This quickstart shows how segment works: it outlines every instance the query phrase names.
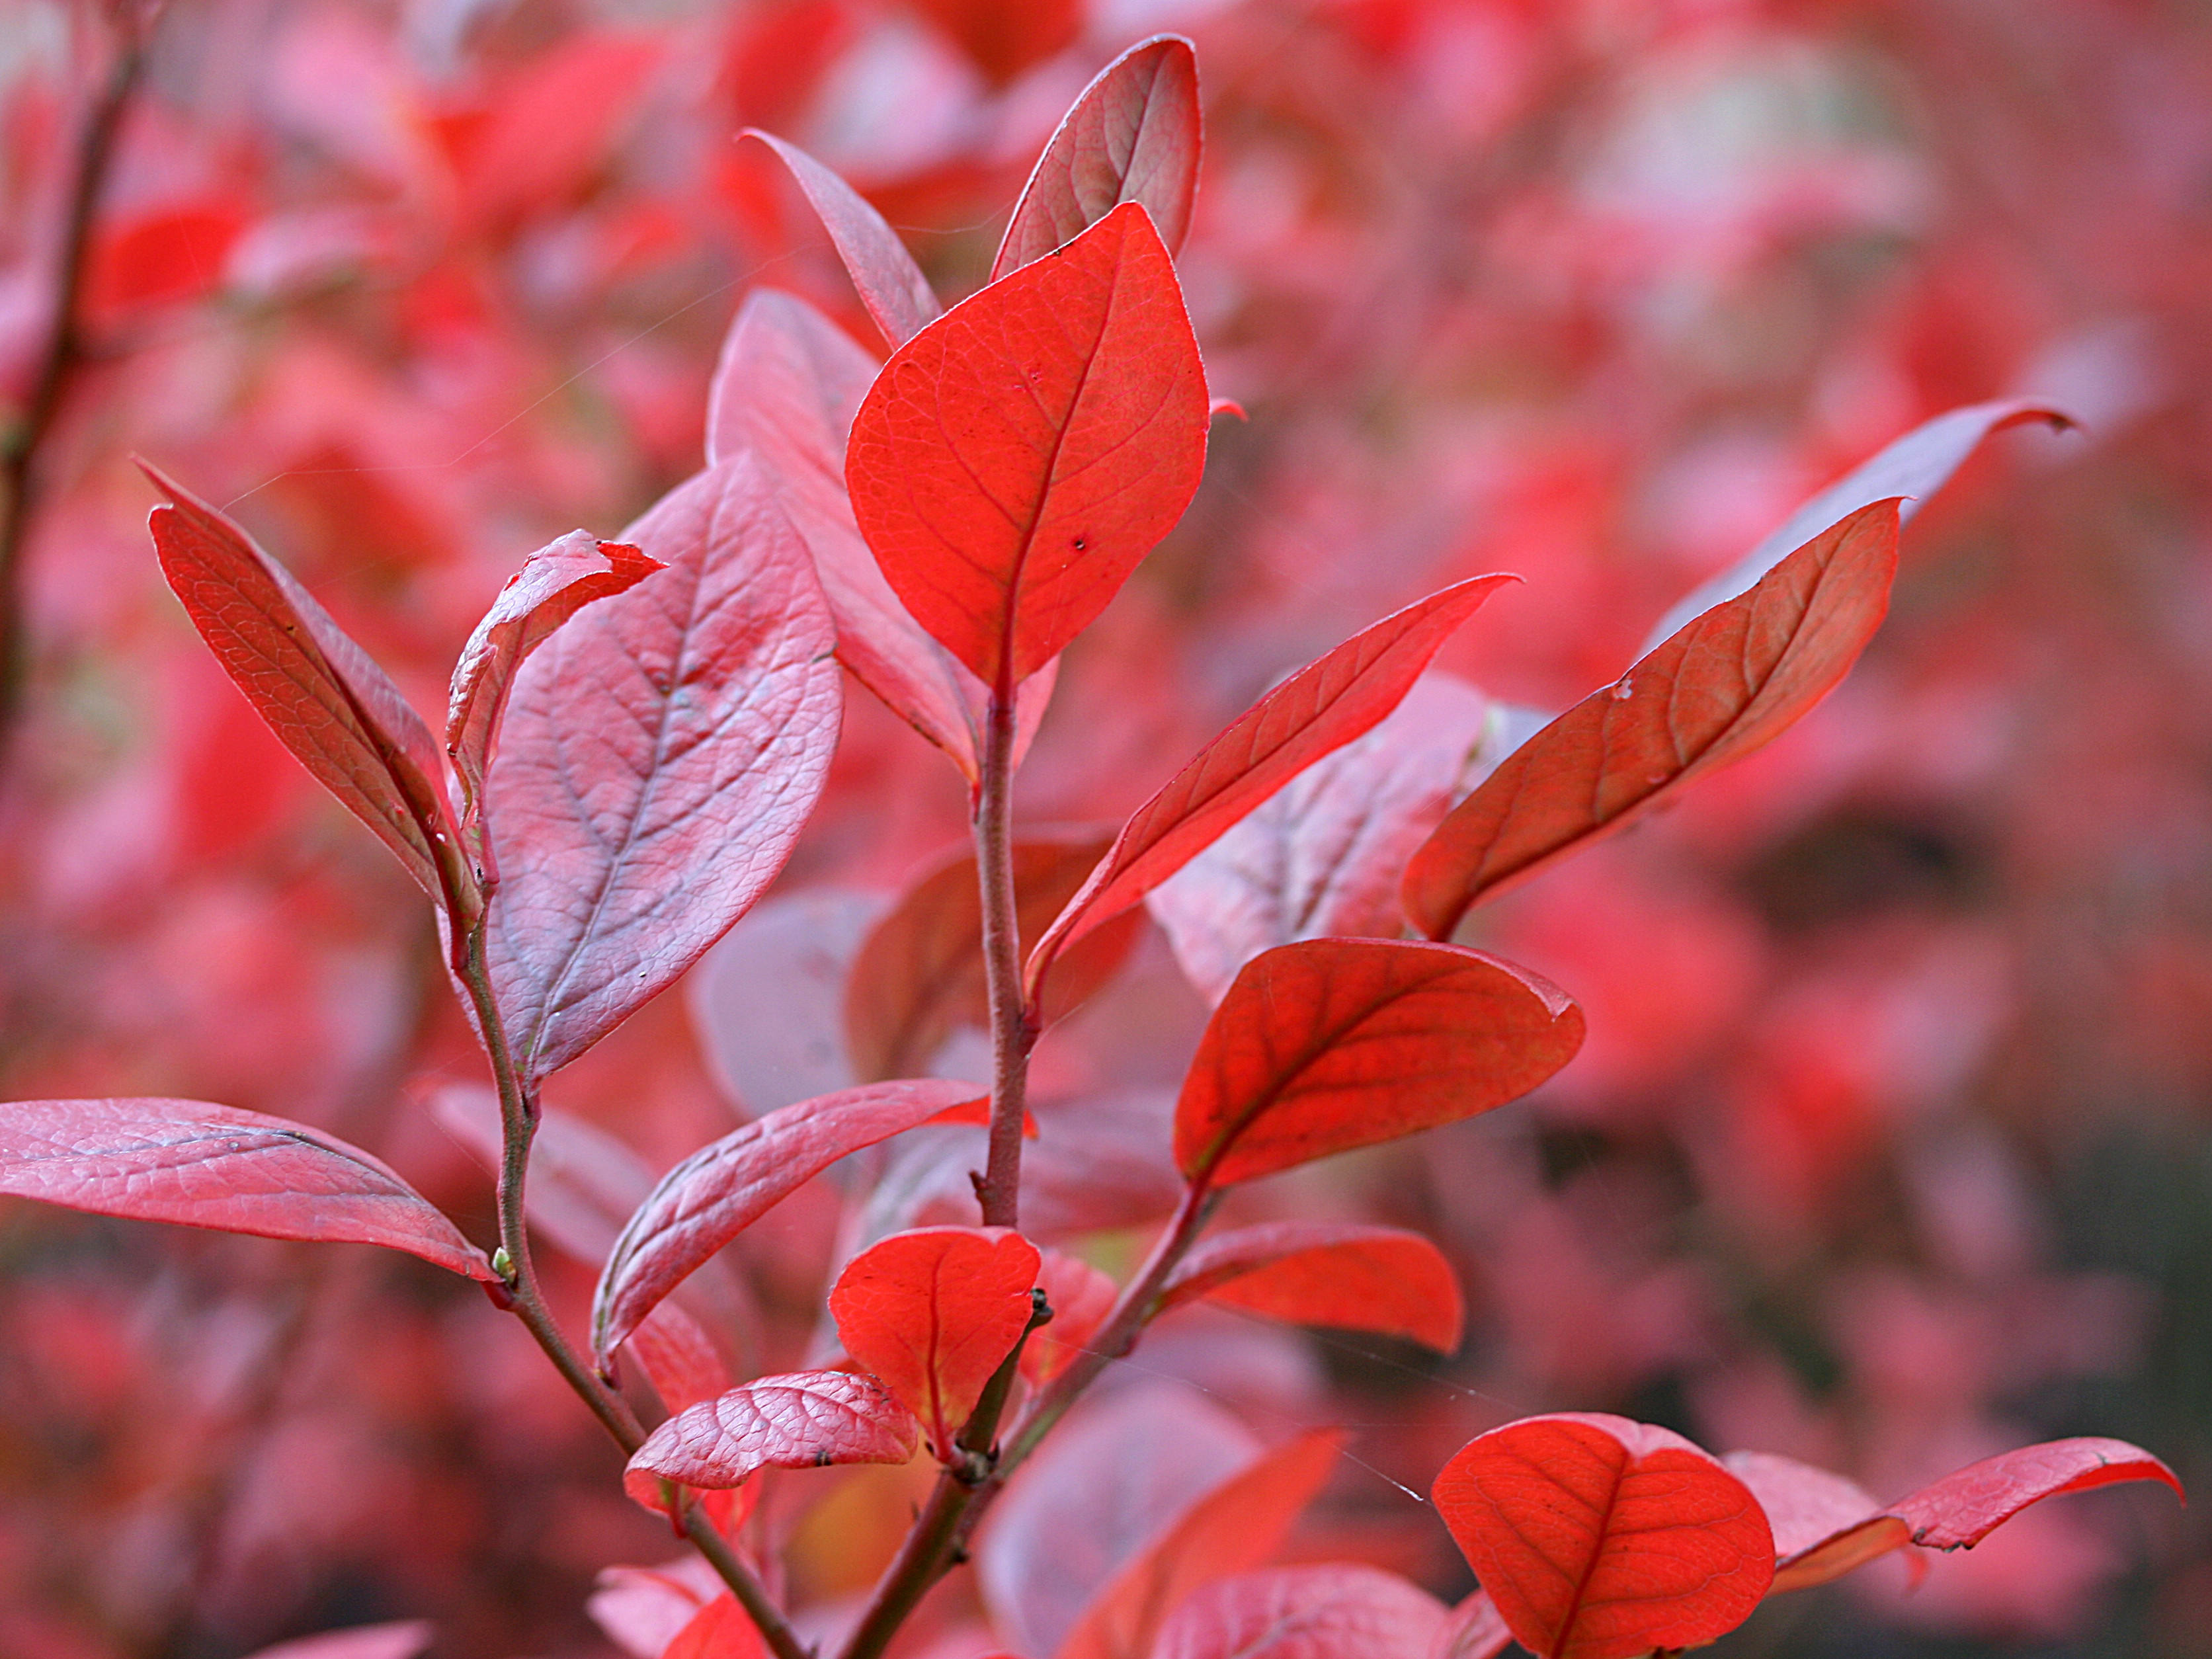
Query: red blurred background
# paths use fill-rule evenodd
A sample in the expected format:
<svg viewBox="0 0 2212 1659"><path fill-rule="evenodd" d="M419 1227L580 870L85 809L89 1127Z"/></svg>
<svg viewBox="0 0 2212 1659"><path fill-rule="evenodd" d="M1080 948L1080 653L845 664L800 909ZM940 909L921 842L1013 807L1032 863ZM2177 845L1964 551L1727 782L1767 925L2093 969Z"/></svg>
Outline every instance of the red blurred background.
<svg viewBox="0 0 2212 1659"><path fill-rule="evenodd" d="M1122 46L1170 27L1197 42L1209 141L1183 276L1214 386L1251 416L1218 423L1199 501L1070 660L1022 787L1027 817L1069 822L1124 812L1272 678L1444 580L1496 568L1525 575L1448 647L1443 665L1507 702L1553 709L1620 672L1657 617L1838 472L1947 406L2017 392L2056 398L2085 430L2002 436L1913 525L1893 617L1844 690L1790 737L1656 822L1485 913L1478 939L1560 981L1588 1008L1590 1045L1536 1100L1407 1146L1336 1160L1249 1201L1422 1226L1461 1266L1474 1319L1455 1360L1200 1315L1140 1349L1119 1387L1201 1386L1267 1438L1310 1421L1358 1430L1297 1553L1379 1561L1455 1593L1466 1571L1415 1492L1468 1436L1524 1411L1612 1410L1847 1470L1883 1497L2021 1440L2094 1432L2135 1439L2212 1486L2212 9L2174 0L177 0L149 27L94 222L79 353L38 447L16 602L27 651L0 790L0 1085L7 1093L194 1096L310 1120L373 1147L486 1237L485 1175L429 1102L478 1072L414 890L259 727L162 589L145 536L141 453L253 527L428 708L471 623L524 553L576 525L608 535L696 464L717 338L750 284L792 287L866 332L842 276L738 128L769 126L836 165L885 211L948 298L980 283L1023 174L1069 99ZM434 1619L436 1659L614 1654L584 1606L602 1567L671 1555L666 1530L620 1497L615 1455L527 1342L473 1290L404 1259L101 1221L5 1201L0 1222L0 1652L26 1659L227 1659L291 1634L381 1619ZM802 975L834 981L837 929L965 833L963 793L944 761L855 687L832 787L779 890L706 970L556 1081L549 1097L661 1165L777 1099L770 1037L804 1069ZM2212 1655L2212 1560L2203 1521L2128 1492L2039 1509L1911 1594L1883 1574L1771 1604L1717 1651L1805 1658ZM0 416L31 410L82 133L136 14L16 0L0 36ZM1039 1065L1061 1093L1171 1084L1203 1008L1158 934ZM907 1512L904 1476L863 1469L790 1488L793 1585L825 1605L868 1583ZM737 1253L763 1365L804 1350L838 1221L828 1182L777 1212Z"/></svg>

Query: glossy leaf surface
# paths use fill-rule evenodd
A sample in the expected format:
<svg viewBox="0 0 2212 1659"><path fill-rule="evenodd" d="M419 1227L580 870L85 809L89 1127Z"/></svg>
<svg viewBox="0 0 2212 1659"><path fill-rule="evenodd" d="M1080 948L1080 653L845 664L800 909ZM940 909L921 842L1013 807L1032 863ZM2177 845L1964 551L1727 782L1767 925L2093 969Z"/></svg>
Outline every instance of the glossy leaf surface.
<svg viewBox="0 0 2212 1659"><path fill-rule="evenodd" d="M1370 731L1400 704L1442 644L1510 576L1492 575L1457 583L1375 623L1288 678L1224 730L1127 821L1103 863L1031 952L1026 975L1033 988L1066 945L1139 901L1312 764Z"/></svg>
<svg viewBox="0 0 2212 1659"><path fill-rule="evenodd" d="M1528 1093L1571 1060L1583 1039L1582 1015L1565 994L1539 977L1479 952L1446 945L1320 939L1268 951L1244 968L1208 1023L1176 1104L1175 1161L1188 1179L1227 1184L1273 1173L1333 1153L1389 1139L1486 1111Z"/></svg>
<svg viewBox="0 0 2212 1659"><path fill-rule="evenodd" d="M626 1224L609 1256L594 1297L593 1350L603 1360L672 1289L766 1211L837 1159L915 1127L975 1096L972 1085L932 1079L866 1085L781 1108L712 1143L671 1169Z"/></svg>
<svg viewBox="0 0 2212 1659"><path fill-rule="evenodd" d="M917 1449L919 1429L915 1418L873 1378L848 1372L823 1370L763 1377L687 1407L657 1427L628 1463L629 1480L668 1480L702 1489L734 1487L763 1468L803 1468L855 1462L905 1462Z"/></svg>
<svg viewBox="0 0 2212 1659"><path fill-rule="evenodd" d="M185 1224L274 1238L372 1243L402 1250L481 1282L495 1279L483 1255L439 1212L380 1159L331 1135L281 1118L191 1100L134 1098L18 1101L0 1106L0 1192L99 1214Z"/></svg>
<svg viewBox="0 0 2212 1659"><path fill-rule="evenodd" d="M1045 149L1018 200L989 275L994 281L1062 246L1125 201L1143 204L1170 254L1180 248L1188 228L1201 143L1195 58L1188 40L1163 35L1133 46L1099 73L1070 109Z"/></svg>
<svg viewBox="0 0 2212 1659"><path fill-rule="evenodd" d="M937 1227L897 1233L862 1252L847 1265L830 1296L830 1309L848 1354L876 1376L917 1417L939 1458L951 1458L958 1431L973 1410L986 1384L1022 1335L1034 1310L1030 1294L1042 1265L1036 1248L1010 1229Z"/></svg>
<svg viewBox="0 0 2212 1659"><path fill-rule="evenodd" d="M1800 547L1747 592L1693 619L1611 686L1593 694L1522 744L1449 816L1416 854L1405 876L1405 907L1417 930L1434 939L1448 938L1471 906L1628 823L1673 788L1757 750L1806 714L1841 679L1883 619L1896 564L1899 520L1893 499L1866 507Z"/></svg>
<svg viewBox="0 0 2212 1659"><path fill-rule="evenodd" d="M2162 1461L2128 1443L2100 1437L2079 1437L2040 1443L2005 1453L1959 1470L1888 1507L1910 1528L1911 1542L1933 1550L1970 1548L2024 1508L2046 1498L2120 1482L2156 1480L2183 1496L2179 1480Z"/></svg>
<svg viewBox="0 0 2212 1659"><path fill-rule="evenodd" d="M1006 691L1042 667L1098 614L1144 555L1172 528L1195 491L1203 466L1206 429L1205 375L1170 256L1141 207L1124 204L1060 252L985 288L899 348L863 401L848 442L846 472L858 523L890 585L915 619L986 684Z"/></svg>
<svg viewBox="0 0 2212 1659"><path fill-rule="evenodd" d="M1328 1223L1279 1222L1245 1227L1206 1238L1186 1256L1164 1288L1164 1308L1201 1298L1285 1322L1328 1326L1406 1338L1444 1354L1456 1351L1463 1330L1464 1305L1456 1275L1437 1246L1418 1233L1384 1226Z"/></svg>
<svg viewBox="0 0 2212 1659"><path fill-rule="evenodd" d="M919 267L883 216L837 174L793 144L756 128L740 135L764 145L782 161L817 214L852 280L864 307L893 349L902 345L939 315L941 308Z"/></svg>
<svg viewBox="0 0 2212 1659"><path fill-rule="evenodd" d="M1164 1626L1152 1659L1428 1659L1449 1615L1443 1604L1404 1578L1371 1566L1332 1565L1279 1568L1223 1580L1195 1593Z"/></svg>
<svg viewBox="0 0 2212 1659"><path fill-rule="evenodd" d="M164 575L216 659L280 740L319 781L382 840L434 902L444 903L435 842L452 834L440 787L441 763L428 729L388 677L288 572L229 519L149 467L143 469L171 504L154 508L149 523Z"/></svg>
<svg viewBox="0 0 2212 1659"><path fill-rule="evenodd" d="M1437 1510L1516 1638L1540 1659L1629 1659L1656 1649L1699 1646L1741 1624L1766 1592L1774 1575L1773 1534L1749 1488L1704 1451L1669 1431L1603 1414L1566 1413L1522 1419L1477 1437L1448 1462L1433 1487Z"/></svg>
<svg viewBox="0 0 2212 1659"><path fill-rule="evenodd" d="M1200 1586L1257 1567L1272 1556L1298 1516L1324 1485L1335 1465L1345 1436L1331 1430L1306 1433L1269 1452L1194 1503L1157 1540L1122 1568L1093 1601L1058 1650L1054 1659L1146 1659L1165 1619Z"/></svg>
<svg viewBox="0 0 2212 1659"><path fill-rule="evenodd" d="M623 538L668 566L651 582L586 607L532 656L515 678L484 813L501 880L488 933L492 977L520 1071L534 1080L567 1063L674 981L729 927L779 872L821 788L838 732L840 697L832 624L806 555L750 459L741 456L693 477L627 530Z"/></svg>

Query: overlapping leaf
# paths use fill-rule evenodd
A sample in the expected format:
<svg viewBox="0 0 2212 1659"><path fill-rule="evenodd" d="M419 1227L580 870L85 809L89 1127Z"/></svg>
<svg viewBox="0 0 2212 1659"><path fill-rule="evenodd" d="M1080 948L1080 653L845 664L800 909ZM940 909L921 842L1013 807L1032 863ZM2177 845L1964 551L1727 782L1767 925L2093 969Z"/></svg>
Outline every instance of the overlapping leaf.
<svg viewBox="0 0 2212 1659"><path fill-rule="evenodd" d="M1565 1413L1526 1419L1477 1437L1447 1463L1433 1487L1436 1507L1513 1635L1539 1659L1631 1659L1655 1650L1699 1646L1741 1624L1766 1592L1774 1575L1774 1540L1765 1515L1747 1486L1704 1451L1669 1431L1603 1414Z"/></svg>
<svg viewBox="0 0 2212 1659"><path fill-rule="evenodd" d="M1146 208L1169 252L1178 251L1188 228L1200 149L1200 121L1194 53L1188 40L1164 34L1133 46L1098 74L1071 107L1043 152L1018 200L989 274L993 281L1062 246L1126 200Z"/></svg>
<svg viewBox="0 0 2212 1659"><path fill-rule="evenodd" d="M1025 975L1034 994L1057 954L1077 939L1138 902L1312 764L1370 732L1400 704L1445 640L1510 576L1490 575L1457 583L1385 617L1338 646L1267 694L1209 744L1127 822L1106 858L1031 952Z"/></svg>
<svg viewBox="0 0 2212 1659"><path fill-rule="evenodd" d="M1863 507L1796 550L1745 593L1695 618L1610 686L1590 696L1523 744L1449 814L1415 855L1405 875L1405 907L1416 928L1433 939L1448 938L1468 908L1565 855L1621 828L1671 789L1753 751L1792 725L1839 682L1882 620L1895 568L1899 520L1893 499Z"/></svg>
<svg viewBox="0 0 2212 1659"><path fill-rule="evenodd" d="M726 1591L703 1604L662 1651L659 1659L767 1659L769 1648L752 1620L732 1595Z"/></svg>
<svg viewBox="0 0 2212 1659"><path fill-rule="evenodd" d="M603 1361L672 1289L759 1216L837 1159L915 1127L975 1096L973 1085L927 1079L866 1085L781 1108L711 1144L671 1169L627 1224L610 1254L596 1292L593 1312L593 1350Z"/></svg>
<svg viewBox="0 0 2212 1659"><path fill-rule="evenodd" d="M1256 957L1240 974L1208 1024L1177 1102L1174 1140L1176 1165L1193 1182L1237 1182L1486 1111L1526 1094L1568 1062L1583 1041L1583 1016L1566 995L1537 976L1482 953L1441 944L1321 939L1284 946Z"/></svg>
<svg viewBox="0 0 2212 1659"><path fill-rule="evenodd" d="M1044 1250L1038 1281L1051 1311L1050 1322L1032 1334L1022 1353L1021 1374L1035 1384L1048 1380L1079 1357L1116 1303L1120 1288L1110 1276L1079 1257L1054 1250Z"/></svg>
<svg viewBox="0 0 2212 1659"><path fill-rule="evenodd" d="M848 442L846 472L858 523L890 585L915 618L985 684L1005 694L1049 661L1102 610L1139 560L1176 524L1196 489L1204 462L1206 423L1205 375L1170 256L1141 206L1125 203L1058 253L990 284L896 350L863 401Z"/></svg>
<svg viewBox="0 0 2212 1659"><path fill-rule="evenodd" d="M742 914L781 868L820 790L836 739L840 699L832 626L808 558L750 458L740 455L692 478L628 529L622 538L667 566L653 581L586 607L532 656L516 677L488 785L485 821L501 878L487 931L492 976L519 1071L532 1081L567 1063L679 976Z"/></svg>
<svg viewBox="0 0 2212 1659"><path fill-rule="evenodd" d="M2049 1497L2127 1481L2157 1480L2183 1496L2180 1481L2160 1460L2128 1443L2102 1437L2079 1437L2040 1443L2008 1452L1962 1468L1890 1506L1890 1512L1906 1522L1912 1543L1936 1550L1969 1548L2027 1506Z"/></svg>
<svg viewBox="0 0 2212 1659"><path fill-rule="evenodd" d="M1164 1287L1163 1309L1204 1297L1224 1305L1291 1322L1328 1326L1406 1338L1446 1354L1456 1351L1463 1329L1464 1305L1456 1275L1436 1245L1418 1233L1385 1226L1334 1223L1279 1222L1245 1227L1205 1239L1185 1257Z"/></svg>
<svg viewBox="0 0 2212 1659"><path fill-rule="evenodd" d="M863 306L892 348L900 347L941 313L938 301L917 264L884 218L839 176L798 147L757 129L749 129L740 136L763 144L782 161L817 214L852 280Z"/></svg>
<svg viewBox="0 0 2212 1659"><path fill-rule="evenodd" d="M950 1462L957 1437L989 1380L1019 1340L1033 1313L1032 1292L1042 1263L1036 1247L1008 1228L936 1227L897 1233L858 1255L840 1274L829 1305L847 1351L919 1419L937 1455Z"/></svg>
<svg viewBox="0 0 2212 1659"><path fill-rule="evenodd" d="M1491 1659L1512 1644L1512 1634L1486 1592L1478 1589L1451 1610L1431 1649L1428 1659Z"/></svg>
<svg viewBox="0 0 2212 1659"><path fill-rule="evenodd" d="M1223 1580L1196 1593L1164 1625L1151 1659L1426 1659L1437 1644L1449 1614L1442 1603L1401 1577L1368 1565L1330 1565L1274 1569Z"/></svg>
<svg viewBox="0 0 2212 1659"><path fill-rule="evenodd" d="M1842 1476L1776 1455L1735 1451L1724 1456L1722 1462L1751 1490L1768 1517L1778 1553L1772 1594L1822 1583L1909 1541L1909 1528L1856 1484Z"/></svg>
<svg viewBox="0 0 2212 1659"><path fill-rule="evenodd" d="M626 1344L667 1410L678 1413L726 1393L732 1384L727 1366L708 1332L675 1302L664 1299L630 1334Z"/></svg>
<svg viewBox="0 0 2212 1659"><path fill-rule="evenodd" d="M481 1282L496 1279L484 1257L444 1216L381 1161L333 1136L283 1118L191 1100L134 1098L16 1101L0 1107L0 1192L95 1213L180 1224L274 1238L371 1243L398 1249Z"/></svg>
<svg viewBox="0 0 2212 1659"><path fill-rule="evenodd" d="M663 1480L708 1490L737 1486L763 1468L803 1468L857 1462L904 1463L916 1450L920 1429L913 1415L872 1377L841 1371L809 1371L763 1377L684 1408L658 1427L629 1461L625 1483L650 1507L658 1508L658 1498L640 1492Z"/></svg>

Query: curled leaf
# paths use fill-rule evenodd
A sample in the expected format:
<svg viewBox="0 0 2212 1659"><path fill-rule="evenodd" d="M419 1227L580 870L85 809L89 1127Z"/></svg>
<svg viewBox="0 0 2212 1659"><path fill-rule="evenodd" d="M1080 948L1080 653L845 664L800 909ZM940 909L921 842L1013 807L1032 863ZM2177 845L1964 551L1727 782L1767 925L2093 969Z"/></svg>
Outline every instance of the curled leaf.
<svg viewBox="0 0 2212 1659"><path fill-rule="evenodd" d="M2184 1497L2179 1480L2162 1461L2129 1443L2100 1437L2078 1437L2035 1444L1999 1455L1962 1468L1890 1506L1890 1512L1905 1522L1914 1544L1936 1550L1969 1549L2021 1510L2048 1497L2122 1482L2156 1480Z"/></svg>
<svg viewBox="0 0 2212 1659"><path fill-rule="evenodd" d="M1722 1462L1752 1491L1767 1516L1775 1540L1778 1568L1771 1593L1781 1593L1826 1582L1907 1542L1909 1529L1861 1487L1843 1476L1782 1456L1750 1451L1726 1454Z"/></svg>

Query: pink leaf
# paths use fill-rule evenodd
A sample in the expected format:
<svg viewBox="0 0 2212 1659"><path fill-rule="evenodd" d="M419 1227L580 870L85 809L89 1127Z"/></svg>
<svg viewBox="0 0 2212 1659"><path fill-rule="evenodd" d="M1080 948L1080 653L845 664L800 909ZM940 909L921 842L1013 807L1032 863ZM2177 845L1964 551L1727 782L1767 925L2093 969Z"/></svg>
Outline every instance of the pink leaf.
<svg viewBox="0 0 2212 1659"><path fill-rule="evenodd" d="M671 1290L766 1211L837 1159L915 1127L975 1095L974 1085L929 1079L873 1084L795 1103L769 1113L685 1158L665 1175L617 1237L599 1283L593 1307L593 1348L602 1362Z"/></svg>
<svg viewBox="0 0 2212 1659"><path fill-rule="evenodd" d="M675 1414L726 1392L732 1386L727 1366L707 1331L674 1301L663 1300L629 1335L626 1344L667 1410Z"/></svg>
<svg viewBox="0 0 2212 1659"><path fill-rule="evenodd" d="M1449 1615L1442 1603L1399 1576L1368 1565L1327 1565L1279 1568L1222 1580L1195 1593L1164 1626L1150 1659L1424 1659L1437 1644Z"/></svg>
<svg viewBox="0 0 2212 1659"><path fill-rule="evenodd" d="M1929 1549L1971 1548L2021 1510L2046 1498L2119 1482L2157 1480L2185 1497L2179 1480L2163 1462L2129 1443L2106 1438L2080 1437L2039 1443L2006 1453L1964 1468L1888 1507L1911 1528L1911 1541Z"/></svg>
<svg viewBox="0 0 2212 1659"><path fill-rule="evenodd" d="M830 621L805 555L750 458L740 457L692 478L626 531L623 539L669 567L653 581L582 610L524 665L513 684L503 738L489 777L485 819L501 876L488 933L493 980L519 1070L532 1082L568 1062L680 975L739 917L780 870L821 788L837 735L840 696Z"/></svg>
<svg viewBox="0 0 2212 1659"><path fill-rule="evenodd" d="M1750 1489L1766 1514L1775 1539L1777 1571L1771 1595L1823 1583L1907 1542L1908 1528L1857 1485L1843 1476L1777 1455L1736 1451L1724 1456L1721 1462Z"/></svg>
<svg viewBox="0 0 2212 1659"><path fill-rule="evenodd" d="M281 1118L186 1099L135 1098L15 1102L0 1107L0 1192L100 1214L175 1223L274 1238L374 1243L398 1249L483 1283L497 1279L483 1256L447 1218L380 1159L331 1135Z"/></svg>
<svg viewBox="0 0 2212 1659"><path fill-rule="evenodd" d="M1169 1279L1163 1294L1163 1310L1201 1297L1272 1318L1405 1337L1447 1355L1457 1350L1463 1328L1463 1302L1455 1273L1434 1243L1419 1234L1389 1227L1347 1224L1281 1222L1245 1227L1205 1239L1188 1255Z"/></svg>
<svg viewBox="0 0 2212 1659"><path fill-rule="evenodd" d="M831 170L794 145L756 128L739 135L765 145L780 158L815 210L852 280L863 305L892 348L900 347L940 314L940 307L920 268L881 215Z"/></svg>
<svg viewBox="0 0 2212 1659"><path fill-rule="evenodd" d="M1030 953L1025 976L1034 993L1060 950L1139 900L1310 766L1371 730L1398 706L1444 641L1510 576L1490 575L1457 583L1371 624L1270 691L1205 748L1127 821L1104 860Z"/></svg>
<svg viewBox="0 0 2212 1659"><path fill-rule="evenodd" d="M428 1620L407 1620L327 1632L285 1642L256 1651L249 1659L414 1659L430 1645L436 1632Z"/></svg>
<svg viewBox="0 0 2212 1659"><path fill-rule="evenodd" d="M1164 34L1133 46L1099 73L1070 108L1036 164L1016 206L990 272L992 282L1062 246L1123 202L1135 201L1146 208L1169 252L1179 250L1188 228L1200 148L1200 121L1194 53L1188 40Z"/></svg>
<svg viewBox="0 0 2212 1659"><path fill-rule="evenodd" d="M1512 1634L1486 1593L1478 1589L1455 1607L1439 1630L1428 1659L1492 1659L1512 1643Z"/></svg>
<svg viewBox="0 0 2212 1659"><path fill-rule="evenodd" d="M914 1417L872 1377L840 1371L810 1371L763 1377L684 1409L659 1426L629 1461L624 1481L633 1498L658 1511L659 1481L709 1489L734 1488L763 1467L800 1468L860 1462L902 1463L915 1455L920 1429Z"/></svg>

